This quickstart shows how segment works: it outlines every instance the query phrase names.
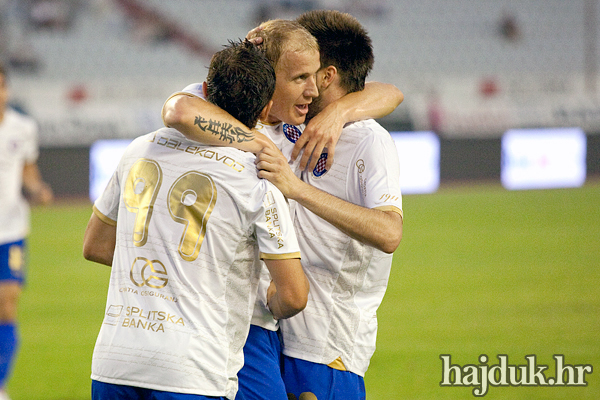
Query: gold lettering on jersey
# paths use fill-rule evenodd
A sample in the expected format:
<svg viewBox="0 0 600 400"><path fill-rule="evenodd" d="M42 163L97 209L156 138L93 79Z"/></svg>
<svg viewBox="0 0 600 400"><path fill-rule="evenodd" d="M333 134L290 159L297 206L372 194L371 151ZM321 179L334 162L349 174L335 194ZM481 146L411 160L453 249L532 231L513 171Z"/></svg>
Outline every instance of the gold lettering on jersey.
<svg viewBox="0 0 600 400"><path fill-rule="evenodd" d="M363 174L366 169L366 167L364 161L365 160L359 159L355 164L358 170L359 176L359 185L361 193L362 193L363 197L367 197L367 189L366 180L363 175Z"/></svg>
<svg viewBox="0 0 600 400"><path fill-rule="evenodd" d="M154 297L166 300L173 302L177 302L178 301L176 297L164 295L164 294L153 291L141 291L140 294L142 296L147 296Z"/></svg>
<svg viewBox="0 0 600 400"><path fill-rule="evenodd" d="M388 194L384 194L380 197L379 201L385 202L390 201L395 201L399 200L399 197L397 196L392 195Z"/></svg>
<svg viewBox="0 0 600 400"><path fill-rule="evenodd" d="M139 319L137 320L134 318L124 318L122 324L123 327L143 329L154 332L165 332L164 327L162 323L151 322L147 321L143 321Z"/></svg>
<svg viewBox="0 0 600 400"><path fill-rule="evenodd" d="M170 301L175 303L179 300L175 297L166 295L155 291L147 290L143 290L139 291L139 290L128 287L121 287L118 292L125 293L129 293L137 295L153 297L164 300Z"/></svg>
<svg viewBox="0 0 600 400"><path fill-rule="evenodd" d="M244 165L239 164L233 159L227 156L222 156L217 152L212 150L204 149L198 149L195 154L197 154L207 159L214 160L218 162L222 162L222 163L238 172L244 171Z"/></svg>
<svg viewBox="0 0 600 400"><path fill-rule="evenodd" d="M179 245L179 253L182 258L187 261L193 261L198 257L206 232L206 226L216 202L217 198L217 192L215 183L210 176L196 171L190 171L180 177L174 182L169 191L167 198L168 208L172 219L185 227L182 234Z"/></svg>
<svg viewBox="0 0 600 400"><path fill-rule="evenodd" d="M207 159L222 163L238 172L244 171L245 166L228 156L219 154L218 152L195 145L186 145L181 141L174 139L160 136L149 141L156 144L173 150L201 156Z"/></svg>
<svg viewBox="0 0 600 400"><path fill-rule="evenodd" d="M280 221L278 215L277 208L273 207L274 208L269 208L265 210L265 215L266 225L270 238L274 238L277 242L279 248L283 247L284 243L281 230Z"/></svg>
<svg viewBox="0 0 600 400"><path fill-rule="evenodd" d="M139 247L144 246L148 238L148 229L154 206L162 180L162 171L158 163L152 160L141 158L133 164L126 179L123 194L123 199L128 211L136 214L136 216L133 233L133 241L135 246Z"/></svg>
<svg viewBox="0 0 600 400"><path fill-rule="evenodd" d="M185 326L183 318L164 311L146 311L138 307L127 306L125 316L132 318L136 318L139 320L155 321L159 322L172 323L170 324Z"/></svg>

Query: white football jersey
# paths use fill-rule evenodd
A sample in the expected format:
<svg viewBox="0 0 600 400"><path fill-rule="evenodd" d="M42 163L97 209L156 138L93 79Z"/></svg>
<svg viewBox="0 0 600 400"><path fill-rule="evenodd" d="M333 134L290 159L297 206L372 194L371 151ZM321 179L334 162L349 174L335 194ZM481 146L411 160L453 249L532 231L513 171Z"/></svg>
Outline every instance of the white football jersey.
<svg viewBox="0 0 600 400"><path fill-rule="evenodd" d="M269 272L265 265L261 261L262 267L260 282L258 288L258 293L252 319L252 324L269 330L276 331L279 326L267 306L267 290L271 281L271 277ZM301 133L300 129L294 126L282 123L270 124L259 122L256 127L257 130L271 139L279 149L282 149L286 137L284 132L290 132L297 135L296 140ZM203 93L203 83L192 83L184 88L182 91L173 93L169 98L179 94L191 95L206 100ZM294 163L290 163L291 167L298 176L300 176L299 163L300 157ZM293 147L285 149L284 155L289 161ZM291 216L296 203L292 200L288 200Z"/></svg>
<svg viewBox="0 0 600 400"><path fill-rule="evenodd" d="M271 277L269 272L263 262L260 282L258 288L258 293L253 315L252 320L252 324L270 330L275 331L279 328L278 321L274 319L272 314L267 307L267 290L271 281ZM282 123L270 124L259 122L256 127L256 129L271 139L280 150L286 139L284 131L292 128L299 129L294 126ZM299 166L300 158L299 156L296 161L290 162L290 166L295 173L300 177L300 171ZM293 215L296 205L296 201L287 199L290 209L290 214ZM284 155L289 161L291 157L291 152L293 146L286 148Z"/></svg>
<svg viewBox="0 0 600 400"><path fill-rule="evenodd" d="M23 177L23 169L26 163L36 163L38 156L37 125L34 120L7 107L0 125L0 203L2 207L0 211L0 243L7 243L22 239L29 233L30 215L29 206L22 193Z"/></svg>
<svg viewBox="0 0 600 400"><path fill-rule="evenodd" d="M393 256L351 238L332 225L301 206L296 206L294 224L302 253L302 264L310 283L308 303L304 311L289 319L280 321L285 354L291 357L328 365L336 361L337 367L364 376L375 348L377 325L376 312L386 291ZM399 183L399 162L395 145L388 132L372 119L346 125L337 144L333 166L330 171L325 171L326 156L322 155L314 171L302 173L302 179L317 188L344 200L364 207L397 212L402 216L402 201ZM283 144L283 149L293 147L295 140L286 135L287 140Z"/></svg>
<svg viewBox="0 0 600 400"><path fill-rule="evenodd" d="M237 373L244 363L242 349L249 329L260 272L259 257L276 259L299 258L299 248L293 230L287 204L282 194L270 182L257 178L253 155L230 148L202 146L187 139L176 130L165 128L136 139L125 152L107 188L95 204L95 212L107 223L117 223L117 239L105 316L94 351L92 366L92 378L103 382L143 387L159 390L234 398L237 388Z"/></svg>

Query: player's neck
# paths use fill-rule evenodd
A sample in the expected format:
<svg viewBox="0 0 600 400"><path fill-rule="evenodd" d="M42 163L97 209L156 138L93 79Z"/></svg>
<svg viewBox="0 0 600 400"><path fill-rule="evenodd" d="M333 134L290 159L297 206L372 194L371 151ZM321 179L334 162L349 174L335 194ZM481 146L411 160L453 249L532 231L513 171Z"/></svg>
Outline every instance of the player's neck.
<svg viewBox="0 0 600 400"><path fill-rule="evenodd" d="M273 126L279 124L281 121L275 117L274 117L270 115L265 119L261 119L260 122L264 125L269 125Z"/></svg>
<svg viewBox="0 0 600 400"><path fill-rule="evenodd" d="M322 106L323 108L337 101L346 95L347 91L338 85L337 84L333 84L328 86L325 90L322 91L320 95L322 98Z"/></svg>

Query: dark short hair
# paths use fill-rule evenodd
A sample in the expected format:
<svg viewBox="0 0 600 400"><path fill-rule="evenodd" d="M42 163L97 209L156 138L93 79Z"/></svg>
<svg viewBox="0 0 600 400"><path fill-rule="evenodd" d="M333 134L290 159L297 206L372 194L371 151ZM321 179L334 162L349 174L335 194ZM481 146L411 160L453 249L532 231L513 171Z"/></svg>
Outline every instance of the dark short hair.
<svg viewBox="0 0 600 400"><path fill-rule="evenodd" d="M232 41L222 50L213 55L209 68L207 79L207 100L225 110L249 128L253 128L256 124L261 112L271 99L275 89L275 72L268 59L258 47L247 41Z"/></svg>
<svg viewBox="0 0 600 400"><path fill-rule="evenodd" d="M321 69L332 65L336 67L341 79L340 85L349 93L362 90L367 76L373 67L374 61L372 42L366 30L354 17L349 14L333 10L315 10L304 13L296 20L316 37L320 50Z"/></svg>

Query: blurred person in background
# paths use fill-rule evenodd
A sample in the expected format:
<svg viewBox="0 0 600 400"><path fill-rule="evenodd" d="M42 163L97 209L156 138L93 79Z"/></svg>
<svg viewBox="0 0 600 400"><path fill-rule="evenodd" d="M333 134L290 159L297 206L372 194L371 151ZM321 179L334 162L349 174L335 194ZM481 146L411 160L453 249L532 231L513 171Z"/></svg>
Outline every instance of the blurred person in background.
<svg viewBox="0 0 600 400"><path fill-rule="evenodd" d="M38 150L37 124L30 118L23 115L8 107L9 93L5 68L0 64L0 400L9 399L4 389L15 357L18 343L17 320L17 306L25 278L25 265L26 237L29 233L30 217L29 203L36 204L48 204L54 199L50 188L42 179L37 164Z"/></svg>

